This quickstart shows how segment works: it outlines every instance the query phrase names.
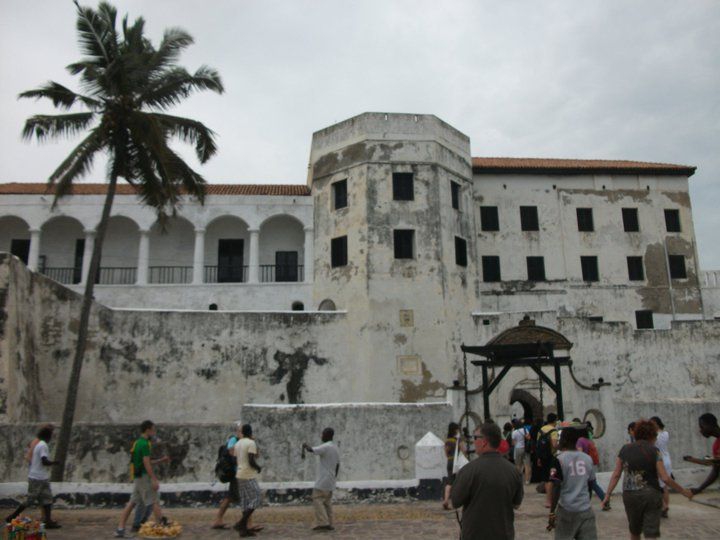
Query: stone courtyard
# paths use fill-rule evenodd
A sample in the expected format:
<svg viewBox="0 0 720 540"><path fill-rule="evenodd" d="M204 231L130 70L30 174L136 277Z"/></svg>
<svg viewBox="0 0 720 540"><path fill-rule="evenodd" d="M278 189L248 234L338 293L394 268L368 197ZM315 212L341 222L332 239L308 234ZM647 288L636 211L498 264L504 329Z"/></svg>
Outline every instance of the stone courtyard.
<svg viewBox="0 0 720 540"><path fill-rule="evenodd" d="M332 533L315 533L311 531L312 509L308 506L277 506L262 508L257 515L256 524L266 527L258 538L298 539L327 537L345 539L450 539L459 537L459 529L454 512L444 512L438 503L417 502L398 504L366 504L336 505L336 530ZM715 491L698 496L696 500L689 501L678 495L672 495L670 517L662 522L662 537L666 539L682 539L705 540L720 538L720 494ZM60 531L50 531L49 540L69 540L112 537L120 509L58 509L55 516L64 525ZM166 512L169 518L179 521L185 526L181 538L196 539L216 539L237 537L233 530L213 531L208 528L215 513L215 508L169 508ZM543 506L543 497L530 490L516 516L516 539L553 538L545 529L547 514ZM596 512L599 539L612 539L627 538L627 526L621 498L615 495L611 512ZM231 510L227 515L228 520L234 519L236 511Z"/></svg>

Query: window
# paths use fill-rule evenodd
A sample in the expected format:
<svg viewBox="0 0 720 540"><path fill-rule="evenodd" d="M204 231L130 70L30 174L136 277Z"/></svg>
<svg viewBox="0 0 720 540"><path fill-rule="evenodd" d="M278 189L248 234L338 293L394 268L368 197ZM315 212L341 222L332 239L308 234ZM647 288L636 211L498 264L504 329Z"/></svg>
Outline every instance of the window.
<svg viewBox="0 0 720 540"><path fill-rule="evenodd" d="M600 323L603 322L603 316L588 316L587 319L591 322L596 322Z"/></svg>
<svg viewBox="0 0 720 540"><path fill-rule="evenodd" d="M628 275L630 281L644 281L644 273L643 260L641 256L627 256Z"/></svg>
<svg viewBox="0 0 720 540"><path fill-rule="evenodd" d="M576 210L577 214L578 230L582 232L590 232L594 231L593 215L592 208L577 208Z"/></svg>
<svg viewBox="0 0 720 540"><path fill-rule="evenodd" d="M498 231L499 227L498 208L495 206L481 206L480 208L481 226L482 231Z"/></svg>
<svg viewBox="0 0 720 540"><path fill-rule="evenodd" d="M497 282L501 281L500 260L499 256L482 256L483 282Z"/></svg>
<svg viewBox="0 0 720 540"><path fill-rule="evenodd" d="M666 228L667 232L681 232L679 210L675 209L667 209L664 211L665 215Z"/></svg>
<svg viewBox="0 0 720 540"><path fill-rule="evenodd" d="M654 329L653 319L653 315L652 311L648 310L640 310L636 311L635 310L636 324L637 329Z"/></svg>
<svg viewBox="0 0 720 540"><path fill-rule="evenodd" d="M597 256L581 256L581 262L583 281L588 282L595 282L599 281L598 260Z"/></svg>
<svg viewBox="0 0 720 540"><path fill-rule="evenodd" d="M348 263L347 236L345 236L331 239L331 267L339 267L347 265Z"/></svg>
<svg viewBox="0 0 720 540"><path fill-rule="evenodd" d="M12 239L11 242L10 253L15 256L19 258L23 263L27 265L29 256L30 244L30 239Z"/></svg>
<svg viewBox="0 0 720 540"><path fill-rule="evenodd" d="M459 237L455 237L455 251L456 265L466 267L467 265L467 243L465 239Z"/></svg>
<svg viewBox="0 0 720 540"><path fill-rule="evenodd" d="M292 303L291 308L292 311L304 311L304 305L303 303L299 301L296 301Z"/></svg>
<svg viewBox="0 0 720 540"><path fill-rule="evenodd" d="M526 258L527 264L528 281L546 281L545 273L544 262L544 257L540 256L532 256Z"/></svg>
<svg viewBox="0 0 720 540"><path fill-rule="evenodd" d="M622 208L622 216L624 228L624 232L639 232L638 208Z"/></svg>
<svg viewBox="0 0 720 540"><path fill-rule="evenodd" d="M452 208L458 210L460 209L460 186L457 182L451 181L451 192Z"/></svg>
<svg viewBox="0 0 720 540"><path fill-rule="evenodd" d="M275 282L298 282L299 278L298 251L277 251L275 254ZM272 281L272 279L264 280L265 281Z"/></svg>
<svg viewBox="0 0 720 540"><path fill-rule="evenodd" d="M335 211L336 210L347 207L347 179L332 183L333 203Z"/></svg>
<svg viewBox="0 0 720 540"><path fill-rule="evenodd" d="M685 257L682 255L668 255L668 259L670 275L671 279L686 279L687 277L685 261Z"/></svg>
<svg viewBox="0 0 720 540"><path fill-rule="evenodd" d="M520 206L521 228L522 231L539 231L538 217L537 206Z"/></svg>
<svg viewBox="0 0 720 540"><path fill-rule="evenodd" d="M394 255L395 259L414 259L414 230L397 229L393 231L394 241Z"/></svg>
<svg viewBox="0 0 720 540"><path fill-rule="evenodd" d="M392 177L393 187L393 200L398 201L410 201L414 200L414 177L413 173L393 173Z"/></svg>

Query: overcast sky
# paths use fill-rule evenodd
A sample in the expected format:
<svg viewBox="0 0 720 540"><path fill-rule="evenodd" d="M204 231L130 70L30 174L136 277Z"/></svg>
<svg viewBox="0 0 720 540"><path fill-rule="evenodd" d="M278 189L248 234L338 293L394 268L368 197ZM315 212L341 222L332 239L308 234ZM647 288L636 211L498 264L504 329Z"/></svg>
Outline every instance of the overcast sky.
<svg viewBox="0 0 720 540"><path fill-rule="evenodd" d="M219 154L200 170L210 182L305 183L311 132L365 111L433 113L471 137L473 155L626 159L681 163L699 167L690 184L702 269L720 269L720 1L678 0L519 1L323 0L292 1L192 0L115 0L119 13L146 17L148 34L156 42L166 27L181 26L197 40L180 61L192 70L204 62L219 69L227 93L197 95L173 111L202 121L218 133ZM77 88L63 67L79 58L74 25L75 13L71 0L0 0L0 181L43 181L72 147L72 142L42 145L22 143L20 134L25 117L53 111L46 104L16 99L17 94L51 79ZM105 168L99 161L89 180L103 181Z"/></svg>

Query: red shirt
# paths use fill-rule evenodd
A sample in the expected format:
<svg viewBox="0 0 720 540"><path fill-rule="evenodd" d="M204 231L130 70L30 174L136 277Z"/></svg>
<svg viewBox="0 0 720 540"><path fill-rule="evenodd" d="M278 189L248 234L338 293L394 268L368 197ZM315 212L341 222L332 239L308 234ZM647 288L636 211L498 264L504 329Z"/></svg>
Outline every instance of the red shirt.
<svg viewBox="0 0 720 540"><path fill-rule="evenodd" d="M720 437L717 437L712 447L712 453L714 458L720 458Z"/></svg>
<svg viewBox="0 0 720 540"><path fill-rule="evenodd" d="M508 453L510 449L510 446L506 439L502 439L500 445L498 449L498 452L502 455L504 455Z"/></svg>

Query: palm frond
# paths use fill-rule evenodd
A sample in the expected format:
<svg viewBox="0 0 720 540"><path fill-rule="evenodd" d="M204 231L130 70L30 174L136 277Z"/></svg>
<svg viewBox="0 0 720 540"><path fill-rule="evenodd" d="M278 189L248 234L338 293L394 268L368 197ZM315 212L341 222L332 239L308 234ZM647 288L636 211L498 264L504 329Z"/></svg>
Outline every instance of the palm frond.
<svg viewBox="0 0 720 540"><path fill-rule="evenodd" d="M73 182L88 172L91 168L96 154L104 149L106 142L105 138L106 132L100 125L92 130L88 136L77 146L49 177L48 182L49 186L55 186L55 198L53 203L53 207L57 204L58 200L69 192Z"/></svg>
<svg viewBox="0 0 720 540"><path fill-rule="evenodd" d="M35 138L41 143L50 138L69 137L87 128L92 122L94 118L94 113L88 112L86 113L80 113L56 115L37 115L27 119L22 134L23 139L28 140Z"/></svg>
<svg viewBox="0 0 720 540"><path fill-rule="evenodd" d="M156 79L150 82L147 89L140 94L139 99L142 104L148 107L154 107L165 109L178 104L185 98L189 97L194 91L211 90L221 94L224 90L219 74L215 69L203 65L192 75L182 68L174 68L162 71Z"/></svg>
<svg viewBox="0 0 720 540"><path fill-rule="evenodd" d="M76 24L80 46L84 54L94 60L101 60L104 65L108 65L112 60L111 55L112 51L108 46L108 36L110 32L107 26L107 21L99 13L90 8L80 6L77 0L74 1L78 14Z"/></svg>
<svg viewBox="0 0 720 540"><path fill-rule="evenodd" d="M217 152L217 147L214 139L216 134L201 122L181 117L158 113L145 113L157 120L168 135L177 138L182 141L195 145L196 153L200 162L204 163Z"/></svg>
<svg viewBox="0 0 720 540"><path fill-rule="evenodd" d="M183 29L179 28L170 28L165 30L162 40L157 50L150 60L150 65L153 70L164 68L173 64L177 61L182 50L194 43L193 37Z"/></svg>
<svg viewBox="0 0 720 540"><path fill-rule="evenodd" d="M23 92L19 94L19 98L33 98L37 99L44 98L50 99L55 107L69 109L74 104L79 101L91 109L97 109L102 107L102 102L90 97L78 94L58 83L53 81L50 81L39 88Z"/></svg>

